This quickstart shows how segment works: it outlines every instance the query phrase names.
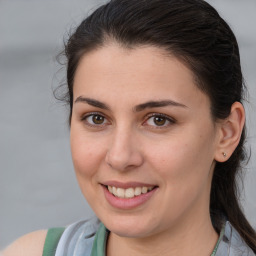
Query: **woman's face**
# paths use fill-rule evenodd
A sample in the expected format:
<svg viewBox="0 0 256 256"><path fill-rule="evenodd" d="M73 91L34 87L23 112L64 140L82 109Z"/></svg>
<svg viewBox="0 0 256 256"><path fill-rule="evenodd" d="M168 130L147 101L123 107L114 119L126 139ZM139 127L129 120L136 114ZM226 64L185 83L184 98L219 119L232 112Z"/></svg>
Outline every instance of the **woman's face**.
<svg viewBox="0 0 256 256"><path fill-rule="evenodd" d="M81 60L76 72L74 82L74 95L73 110L71 122L71 149L76 175L83 194L100 220L112 231L118 235L132 237L145 237L161 232L170 231L182 225L190 225L201 220L209 219L209 200L211 179L214 166L214 158L217 151L218 137L218 126L211 119L209 98L197 88L191 71L175 57L164 55L163 51L154 47L140 47L133 49L125 49L117 45L113 44L94 51L84 56Z"/></svg>

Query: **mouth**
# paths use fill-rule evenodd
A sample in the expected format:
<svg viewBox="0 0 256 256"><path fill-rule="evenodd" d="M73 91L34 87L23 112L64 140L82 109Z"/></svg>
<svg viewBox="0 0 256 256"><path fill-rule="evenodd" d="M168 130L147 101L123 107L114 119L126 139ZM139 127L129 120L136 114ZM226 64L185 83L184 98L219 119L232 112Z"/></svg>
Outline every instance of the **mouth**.
<svg viewBox="0 0 256 256"><path fill-rule="evenodd" d="M125 189L123 188L108 185L104 186L107 188L110 193L116 197L120 198L124 198L129 199L139 196L143 194L146 194L156 188L156 186L148 186L150 187L145 186L139 187L141 186L135 187L130 187Z"/></svg>
<svg viewBox="0 0 256 256"><path fill-rule="evenodd" d="M152 184L148 184L137 182L131 182L123 183L116 181L108 181L107 183L101 184L103 188L104 194L107 201L112 207L117 208L123 210L127 210L134 209L142 205L143 205L152 198L159 188L160 187Z"/></svg>

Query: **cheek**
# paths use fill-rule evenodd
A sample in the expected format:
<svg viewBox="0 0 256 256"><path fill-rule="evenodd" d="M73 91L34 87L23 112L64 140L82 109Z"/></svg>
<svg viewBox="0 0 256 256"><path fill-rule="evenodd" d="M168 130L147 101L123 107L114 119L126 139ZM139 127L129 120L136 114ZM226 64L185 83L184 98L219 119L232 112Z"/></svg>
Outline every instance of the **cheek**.
<svg viewBox="0 0 256 256"><path fill-rule="evenodd" d="M155 145L154 150L147 153L151 155L147 158L151 160L151 164L160 176L164 178L163 181L171 183L173 186L177 186L185 185L192 186L197 183L207 181L213 160L214 153L213 140L213 136L210 134L206 134L196 135L196 130L192 135L184 133L182 137L177 135L161 143L161 141Z"/></svg>
<svg viewBox="0 0 256 256"><path fill-rule="evenodd" d="M172 139L162 147L156 146L150 157L152 160L150 163L153 168L155 173L157 173L160 182L159 184L163 191L162 200L160 203L159 209L164 209L163 218L168 224L171 217L174 220L186 212L193 208L192 205L208 205L210 187L211 177L211 168L213 160L212 157L212 148L210 147L209 140L205 141L205 137L200 139L192 138L189 136L183 136L182 139Z"/></svg>
<svg viewBox="0 0 256 256"><path fill-rule="evenodd" d="M74 168L78 183L80 187L82 193L93 209L96 202L100 200L99 195L95 189L96 186L98 189L98 180L97 175L101 165L104 158L104 150L101 143L96 140L87 136L85 136L83 130L81 133L79 130L71 129L70 138L71 150Z"/></svg>
<svg viewBox="0 0 256 256"><path fill-rule="evenodd" d="M94 136L89 137L84 135L83 131L81 132L76 129L71 129L70 138L71 150L74 167L78 178L81 177L90 177L96 174L99 166L104 158L104 153L103 142L95 139Z"/></svg>

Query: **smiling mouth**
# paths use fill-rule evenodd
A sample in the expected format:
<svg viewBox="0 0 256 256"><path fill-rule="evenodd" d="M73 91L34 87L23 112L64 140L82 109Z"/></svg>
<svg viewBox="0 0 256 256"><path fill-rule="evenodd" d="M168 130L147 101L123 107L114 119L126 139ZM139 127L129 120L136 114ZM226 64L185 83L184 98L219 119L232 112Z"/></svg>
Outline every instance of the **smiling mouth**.
<svg viewBox="0 0 256 256"><path fill-rule="evenodd" d="M134 188L132 187L124 189L125 188L120 188L108 185L106 187L110 193L114 195L115 197L122 198L126 198L128 199L136 197L142 195L140 194L145 194L151 191L157 187L152 186L148 187L145 186L141 187L136 187Z"/></svg>

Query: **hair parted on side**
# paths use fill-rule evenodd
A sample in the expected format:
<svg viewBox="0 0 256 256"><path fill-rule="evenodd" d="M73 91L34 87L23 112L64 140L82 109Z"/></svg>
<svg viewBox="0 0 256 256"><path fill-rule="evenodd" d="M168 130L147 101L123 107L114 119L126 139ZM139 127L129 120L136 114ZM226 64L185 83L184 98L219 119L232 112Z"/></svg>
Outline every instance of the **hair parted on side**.
<svg viewBox="0 0 256 256"><path fill-rule="evenodd" d="M179 59L193 71L198 88L210 97L211 105L211 112L213 120L224 119L229 116L232 104L237 101L242 102L245 90L240 62L239 48L234 34L226 22L221 18L216 10L206 2L202 0L113 0L97 9L79 25L75 32L71 35L66 44L64 54L67 59L67 94L63 99L69 103L71 120L73 101L73 87L74 77L81 57L93 50L103 47L108 43L116 42L123 47L130 48L148 45L160 48ZM239 193L237 179L241 170L241 164L246 158L244 145L245 137L245 127L239 144L231 157L224 163L217 162L214 171L211 190L210 207L211 216L216 230L220 231L220 220L224 214L256 254L256 234L244 215L239 202Z"/></svg>

